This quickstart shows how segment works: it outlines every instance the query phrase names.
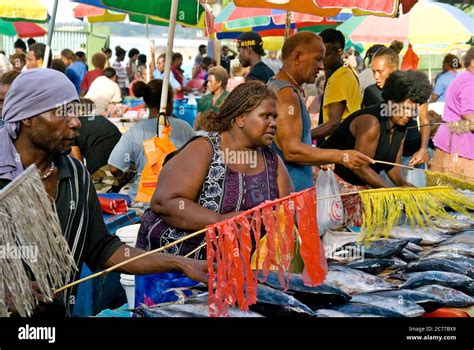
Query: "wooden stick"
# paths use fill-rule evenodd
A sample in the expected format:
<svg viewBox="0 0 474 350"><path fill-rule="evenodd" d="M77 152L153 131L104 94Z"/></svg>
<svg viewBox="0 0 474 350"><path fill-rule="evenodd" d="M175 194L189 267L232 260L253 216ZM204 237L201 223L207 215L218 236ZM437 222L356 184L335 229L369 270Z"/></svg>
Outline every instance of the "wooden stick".
<svg viewBox="0 0 474 350"><path fill-rule="evenodd" d="M186 258L191 256L193 254L201 249L206 246L206 243L204 243L202 244L195 249L184 256L185 258L186 256Z"/></svg>
<svg viewBox="0 0 474 350"><path fill-rule="evenodd" d="M78 280L64 286L54 291L54 293L58 293L64 290L86 281L100 276L108 273L118 268L136 260L140 259L152 254L161 252L186 240L196 236L205 232L206 232L207 228L200 230L193 233L176 241L151 251L146 252L134 257L124 261L106 269L94 274Z"/></svg>
<svg viewBox="0 0 474 350"><path fill-rule="evenodd" d="M374 160L374 163L386 164L389 165L401 167L406 168L412 170L416 170L425 172L429 170L417 168L404 165L396 163L389 162L377 160Z"/></svg>

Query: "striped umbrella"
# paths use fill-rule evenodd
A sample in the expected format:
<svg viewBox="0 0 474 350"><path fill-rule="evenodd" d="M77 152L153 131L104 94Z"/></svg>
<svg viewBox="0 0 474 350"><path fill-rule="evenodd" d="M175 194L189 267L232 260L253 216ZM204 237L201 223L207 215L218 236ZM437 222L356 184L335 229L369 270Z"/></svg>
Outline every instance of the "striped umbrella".
<svg viewBox="0 0 474 350"><path fill-rule="evenodd" d="M426 2L420 2L415 5L409 13L402 15L397 19L366 16L364 17L353 17L338 27L344 34L356 42L388 43L394 40L407 41L413 44L440 44L463 43L469 41L474 34L474 21L465 13L453 6L444 3Z"/></svg>
<svg viewBox="0 0 474 350"><path fill-rule="evenodd" d="M0 34L8 36L17 36L20 38L41 37L47 34L47 30L46 30L41 26L35 23L29 22L15 22L5 21L0 19Z"/></svg>
<svg viewBox="0 0 474 350"><path fill-rule="evenodd" d="M354 15L370 15L396 17L399 13L399 5L401 4L406 13L417 0L379 0L375 1L371 0L233 0L237 6L246 7L271 8L295 12L307 13L319 16L328 17L335 16L343 9L351 9Z"/></svg>
<svg viewBox="0 0 474 350"><path fill-rule="evenodd" d="M318 16L301 13L292 13L289 15L286 11L267 8L248 8L238 7L231 3L224 8L216 18L214 28L217 33L217 39L230 39L237 38L242 32L251 31L258 32L262 37L273 36L284 36L287 28L287 24L288 16L290 16L290 33L299 28L322 26L337 26L338 22Z"/></svg>

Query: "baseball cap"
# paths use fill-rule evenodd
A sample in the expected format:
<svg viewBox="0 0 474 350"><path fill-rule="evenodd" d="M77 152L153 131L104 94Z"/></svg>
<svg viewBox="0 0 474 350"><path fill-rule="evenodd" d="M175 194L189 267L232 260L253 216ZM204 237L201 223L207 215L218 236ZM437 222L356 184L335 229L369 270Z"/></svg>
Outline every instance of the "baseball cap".
<svg viewBox="0 0 474 350"><path fill-rule="evenodd" d="M245 32L241 34L238 38L237 42L237 46L238 48L245 47L252 47L255 52L261 56L265 55L265 52L263 48L263 41L260 35L256 32L250 31L252 32Z"/></svg>

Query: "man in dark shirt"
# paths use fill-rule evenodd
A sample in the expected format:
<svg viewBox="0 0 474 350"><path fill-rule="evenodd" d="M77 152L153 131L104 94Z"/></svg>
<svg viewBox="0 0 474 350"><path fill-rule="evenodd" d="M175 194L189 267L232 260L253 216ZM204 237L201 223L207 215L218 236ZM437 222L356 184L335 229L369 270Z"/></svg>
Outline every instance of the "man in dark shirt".
<svg viewBox="0 0 474 350"><path fill-rule="evenodd" d="M74 86L64 74L51 69L32 69L19 76L11 86L11 92L5 99L3 114L5 123L0 130L0 189L14 179L26 168L33 164L38 168L45 190L54 203L63 233L68 243L80 272L84 261L93 269L107 268L145 252L123 244L117 236L110 235L105 225L97 196L88 172L82 163L68 156L80 125L79 119L71 111L71 104L79 99ZM116 271L131 274L146 274L170 271L179 271L196 280L206 281L207 261L199 261L171 255L154 254L125 265ZM61 296L67 309L71 309L74 298L69 298L75 291L68 289ZM79 278L78 271L72 280ZM28 215L27 207L24 215Z"/></svg>
<svg viewBox="0 0 474 350"><path fill-rule="evenodd" d="M71 156L80 160L84 160L88 171L92 175L103 166L108 164L108 159L115 146L121 138L121 133L117 127L105 117L99 115L79 116L81 126L79 130L79 136L75 139L75 144L72 148ZM81 104L88 106L93 106L93 102L89 100L81 99Z"/></svg>
<svg viewBox="0 0 474 350"><path fill-rule="evenodd" d="M372 70L376 84L369 85L364 91L363 106L367 107L374 105L383 101L382 92L385 82L390 74L397 70L399 65L399 58L398 53L391 48L382 47L373 55L372 62ZM416 120L412 119L407 123L407 133L404 144L402 160L404 164L411 166L418 166L429 161L429 155L427 149L429 141L430 131L428 127L423 127L418 130ZM422 125L429 124L427 113L428 111L427 102L420 106L419 110L420 124Z"/></svg>
<svg viewBox="0 0 474 350"><path fill-rule="evenodd" d="M230 71L231 61L235 59L238 54L238 53L234 51L227 46L223 46L222 49L221 62L221 66L225 68L230 75ZM229 51L233 53L229 57Z"/></svg>
<svg viewBox="0 0 474 350"><path fill-rule="evenodd" d="M243 67L250 67L250 71L245 80L259 80L266 84L274 75L274 73L266 64L262 62L261 57L266 55L263 46L263 41L259 34L255 32L244 32L239 36L237 44L239 55L238 57L240 62Z"/></svg>

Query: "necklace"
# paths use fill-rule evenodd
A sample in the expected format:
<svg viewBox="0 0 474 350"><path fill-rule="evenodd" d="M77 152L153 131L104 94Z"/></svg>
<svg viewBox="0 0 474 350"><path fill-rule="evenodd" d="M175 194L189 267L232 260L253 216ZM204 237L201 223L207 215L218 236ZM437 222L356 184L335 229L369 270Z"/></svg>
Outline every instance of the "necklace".
<svg viewBox="0 0 474 350"><path fill-rule="evenodd" d="M300 86L292 76L292 75L285 70L283 69L281 69L290 79L295 86L296 84L296 87L300 92L303 96L303 98L305 98L305 94L304 89L303 90Z"/></svg>
<svg viewBox="0 0 474 350"><path fill-rule="evenodd" d="M48 178L53 173L55 166L54 162L52 161L51 160L50 166L47 172L43 175L41 175L41 179L44 180Z"/></svg>

